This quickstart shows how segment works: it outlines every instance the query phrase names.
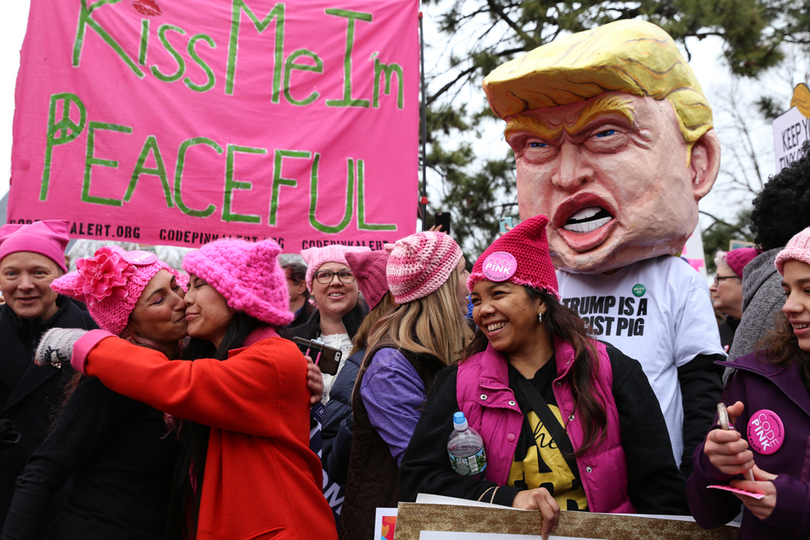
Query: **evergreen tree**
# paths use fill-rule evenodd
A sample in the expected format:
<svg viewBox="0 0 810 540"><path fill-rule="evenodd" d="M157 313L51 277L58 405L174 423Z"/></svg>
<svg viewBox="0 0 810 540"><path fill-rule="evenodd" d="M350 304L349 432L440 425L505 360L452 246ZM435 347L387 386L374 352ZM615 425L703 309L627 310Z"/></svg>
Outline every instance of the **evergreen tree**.
<svg viewBox="0 0 810 540"><path fill-rule="evenodd" d="M810 0L643 0L631 2L516 0L426 0L429 7L442 9L438 24L442 42L429 44L435 51L446 50L446 62L428 74L427 163L433 178L440 177L440 200L431 200L431 212L440 209L453 212L453 235L473 259L497 236L498 218L505 215L518 216L514 178L514 158L504 142L501 149L491 149L496 155L478 158L475 141L484 126L495 122L480 88L484 76L502 63L564 35L588 29L617 20L639 18L659 25L684 46L688 59L692 56L687 38L721 37L725 43L724 56L731 73L739 77L756 78L783 59L782 43L810 44Z"/></svg>

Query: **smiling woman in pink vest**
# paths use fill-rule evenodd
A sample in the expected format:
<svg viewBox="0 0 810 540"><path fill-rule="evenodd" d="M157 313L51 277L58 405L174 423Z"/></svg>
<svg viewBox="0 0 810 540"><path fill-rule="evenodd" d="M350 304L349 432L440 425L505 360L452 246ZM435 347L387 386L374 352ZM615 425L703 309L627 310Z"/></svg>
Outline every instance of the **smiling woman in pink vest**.
<svg viewBox="0 0 810 540"><path fill-rule="evenodd" d="M440 372L401 465L403 496L412 500L420 492L454 496L542 512L544 538L555 529L560 509L600 512L686 514L685 484L675 464L662 412L639 363L614 348L590 338L585 322L559 301L555 271L549 255L545 216L538 216L525 221L494 242L479 258L468 281L473 305L473 316L479 331L458 364ZM488 463L482 475L463 476L453 471L446 449L454 412L463 411L468 422L482 437Z"/></svg>

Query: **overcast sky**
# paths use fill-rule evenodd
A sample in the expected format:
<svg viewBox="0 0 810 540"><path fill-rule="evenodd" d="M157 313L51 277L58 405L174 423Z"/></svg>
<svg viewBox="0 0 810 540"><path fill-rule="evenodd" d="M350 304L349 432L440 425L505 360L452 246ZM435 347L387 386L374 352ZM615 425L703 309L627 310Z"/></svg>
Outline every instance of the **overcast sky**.
<svg viewBox="0 0 810 540"><path fill-rule="evenodd" d="M14 90L20 58L19 53L21 49L27 23L30 0L6 0L4 4L3 15L0 19L0 198L8 191L10 168L12 137L12 128L14 109Z"/></svg>

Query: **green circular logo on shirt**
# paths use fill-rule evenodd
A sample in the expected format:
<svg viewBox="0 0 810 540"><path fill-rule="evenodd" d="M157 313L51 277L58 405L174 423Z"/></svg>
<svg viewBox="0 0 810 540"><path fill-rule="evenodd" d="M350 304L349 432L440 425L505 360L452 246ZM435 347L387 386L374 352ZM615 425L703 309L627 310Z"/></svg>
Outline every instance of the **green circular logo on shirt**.
<svg viewBox="0 0 810 540"><path fill-rule="evenodd" d="M637 284L633 286L632 290L633 294L637 297L641 297L642 296L646 293L646 289L644 285L640 284Z"/></svg>

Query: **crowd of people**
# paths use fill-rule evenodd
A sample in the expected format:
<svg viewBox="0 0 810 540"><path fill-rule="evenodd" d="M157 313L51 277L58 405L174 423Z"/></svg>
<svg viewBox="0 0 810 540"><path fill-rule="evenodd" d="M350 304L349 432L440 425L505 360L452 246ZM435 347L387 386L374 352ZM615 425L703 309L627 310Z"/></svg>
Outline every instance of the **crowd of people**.
<svg viewBox="0 0 810 540"><path fill-rule="evenodd" d="M709 429L686 471L673 454L664 413L640 362L594 336L587 322L563 303L546 235L547 217L529 218L493 242L468 271L460 246L441 231L424 231L402 239L380 251L332 246L302 252L307 265L278 263L280 248L272 241L219 240L187 254L180 273L150 253L105 246L66 273L67 222L49 221L0 228L0 284L7 302L0 311L6 349L2 363L3 399L3 540L49 538L269 538L281 532L292 538L374 539L374 511L430 493L540 511L543 537L555 531L561 510L679 515L692 513L699 524L714 528L733 519L743 507L742 537L760 537L776 530L805 530L808 484L802 473L810 407L810 229L801 230L771 257L780 280L780 314L758 350L725 364L735 369L723 395L735 430ZM453 471L446 448L456 411L462 411L483 439L488 463L485 475L463 476ZM759 252L747 248L720 255L713 293L716 307L741 320L745 269ZM293 335L321 341L345 353L335 376L325 375L289 340ZM763 410L782 420L775 442L785 450L755 458L749 445L758 446L750 427ZM347 489L337 524L322 492L322 469ZM309 448L311 405L326 403L321 460ZM764 498L707 489L708 485L726 483ZM780 182L776 177L755 202L762 206ZM290 325L309 311L303 323Z"/></svg>
<svg viewBox="0 0 810 540"><path fill-rule="evenodd" d="M302 263L281 262L275 241L218 240L186 254L179 272L149 252L105 245L67 271L68 222L55 220L0 227L0 336L0 539L305 539L375 540L375 509L413 500L423 492L537 511L543 538L556 531L562 511L689 515L705 529L723 526L741 513L740 539L807 537L810 532L810 214L810 155L773 176L755 200L750 224L757 246L720 253L712 288L678 255L697 221L697 201L709 191L719 171L719 144L701 87L669 36L650 23L622 21L560 39L494 70L483 84L494 113L506 121L505 139L515 152L520 223L494 241L471 265L450 235L432 229L400 238L379 251L335 245L301 251ZM458 411L482 438L487 467L467 475L455 470L446 449ZM325 495L326 478L346 491L337 509ZM341 353L336 369L328 369L314 349ZM726 317L719 326L711 304ZM321 444L311 448L320 426Z"/></svg>

